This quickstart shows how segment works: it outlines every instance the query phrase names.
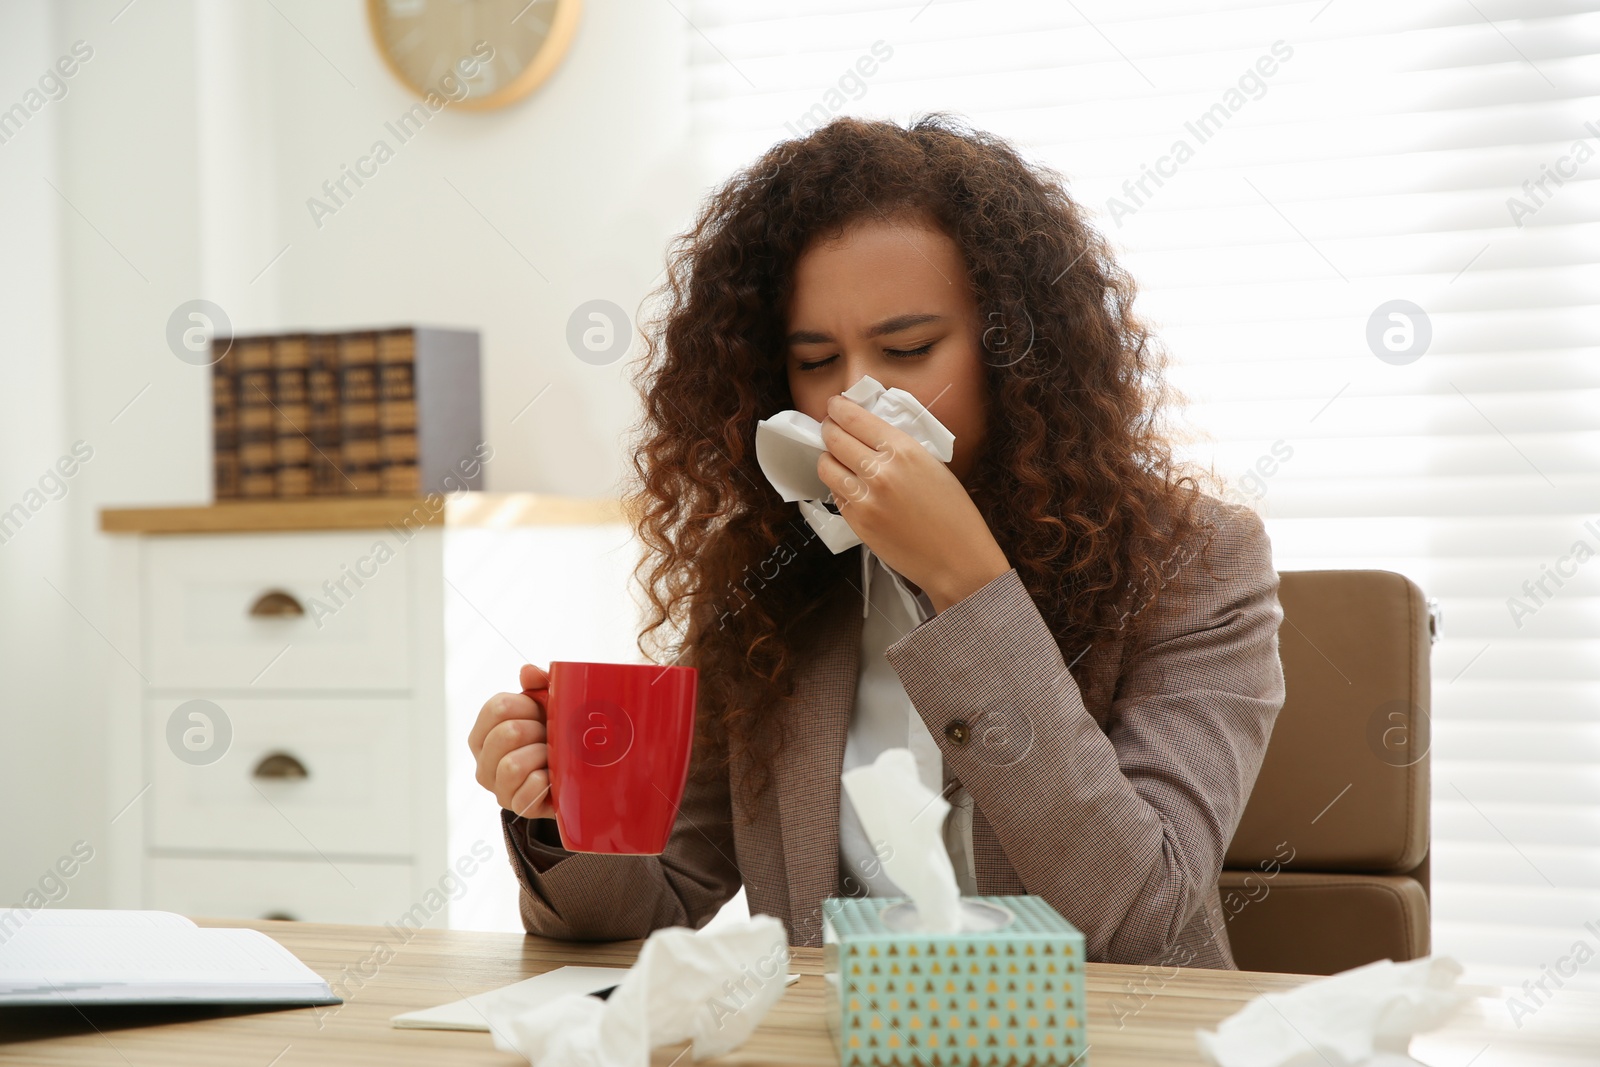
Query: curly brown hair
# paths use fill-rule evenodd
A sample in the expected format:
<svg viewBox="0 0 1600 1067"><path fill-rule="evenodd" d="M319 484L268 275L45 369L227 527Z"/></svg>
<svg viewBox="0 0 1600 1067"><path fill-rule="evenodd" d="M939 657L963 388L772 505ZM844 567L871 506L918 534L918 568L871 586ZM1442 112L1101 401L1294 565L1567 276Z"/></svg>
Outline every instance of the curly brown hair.
<svg viewBox="0 0 1600 1067"><path fill-rule="evenodd" d="M905 126L842 116L803 138L779 143L708 196L695 222L669 249L666 280L653 295L661 305L635 367L644 405L626 503L646 552L635 573L650 606L638 647L652 658L677 659L700 667L702 722L726 761L743 752L757 792L768 784L772 744L781 744L780 703L793 692L795 673L817 628L809 625L858 564L856 553L830 553L764 479L753 450L756 421L792 406L786 373L785 316L796 261L809 244L865 219L925 219L949 234L964 256L984 330L989 429L970 479L973 500L1064 650L1082 648L1123 627L1136 627L1199 521L1193 511L1199 484L1175 460L1160 417L1173 398L1160 377L1166 358L1132 310L1136 287L1051 170L1025 162L1009 143L936 112Z"/></svg>

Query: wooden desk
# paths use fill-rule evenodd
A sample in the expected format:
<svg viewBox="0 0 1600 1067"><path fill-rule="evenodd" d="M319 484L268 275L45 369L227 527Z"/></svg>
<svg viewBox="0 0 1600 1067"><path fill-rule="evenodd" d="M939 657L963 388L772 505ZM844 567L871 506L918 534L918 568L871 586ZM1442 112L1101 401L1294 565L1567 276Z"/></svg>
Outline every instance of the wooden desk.
<svg viewBox="0 0 1600 1067"><path fill-rule="evenodd" d="M204 925L249 926L268 932L331 982L345 970L382 957L375 947L386 944L394 955L337 1007L240 1014L194 1009L88 1009L84 1015L70 1008L0 1012L0 1064L126 1067L271 1067L447 1065L514 1067L527 1061L495 1050L488 1034L392 1029L391 1015L447 1002L519 980L563 964L629 965L639 943L571 944L505 934L423 931L401 946L394 931L380 927L198 920ZM1299 976L1186 969L1177 972L1121 965L1089 964L1089 1065L1200 1064L1194 1029L1213 1026L1260 992L1286 990L1308 979ZM1483 996L1444 1030L1414 1040L1412 1053L1433 1067L1600 1063L1600 995L1561 991L1519 1030L1511 1024L1502 996ZM838 1062L825 1022L821 951L797 949L790 970L801 975L746 1045L718 1063L834 1067ZM688 1048L659 1049L654 1064L668 1067Z"/></svg>

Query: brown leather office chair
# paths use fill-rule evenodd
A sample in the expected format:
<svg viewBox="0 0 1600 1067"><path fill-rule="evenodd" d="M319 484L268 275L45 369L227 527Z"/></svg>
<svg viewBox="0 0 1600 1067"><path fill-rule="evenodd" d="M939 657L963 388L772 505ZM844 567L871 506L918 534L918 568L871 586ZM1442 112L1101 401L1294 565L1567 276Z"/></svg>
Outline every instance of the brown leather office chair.
<svg viewBox="0 0 1600 1067"><path fill-rule="evenodd" d="M1433 623L1421 589L1402 575L1382 570L1284 572L1279 595L1285 616L1278 635L1287 692L1258 778L1225 859L1219 884L1233 955L1242 969L1326 975L1380 959L1410 960L1430 953L1428 853L1430 836L1429 756L1430 648Z"/></svg>

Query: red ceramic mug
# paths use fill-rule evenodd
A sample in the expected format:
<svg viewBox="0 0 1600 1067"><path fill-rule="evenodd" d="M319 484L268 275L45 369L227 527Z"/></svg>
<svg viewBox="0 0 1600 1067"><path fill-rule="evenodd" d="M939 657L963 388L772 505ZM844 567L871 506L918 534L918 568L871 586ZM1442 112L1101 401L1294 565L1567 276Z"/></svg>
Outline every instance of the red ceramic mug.
<svg viewBox="0 0 1600 1067"><path fill-rule="evenodd" d="M651 855L662 853L671 832L687 778L694 731L697 672L693 667L560 661L550 663L547 689L525 691L544 705L551 795L563 847L576 852Z"/></svg>

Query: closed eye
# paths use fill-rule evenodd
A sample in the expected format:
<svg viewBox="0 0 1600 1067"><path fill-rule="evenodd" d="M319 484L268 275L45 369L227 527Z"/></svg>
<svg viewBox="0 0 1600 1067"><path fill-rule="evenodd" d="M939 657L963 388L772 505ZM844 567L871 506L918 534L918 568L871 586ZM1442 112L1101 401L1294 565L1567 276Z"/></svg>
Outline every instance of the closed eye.
<svg viewBox="0 0 1600 1067"><path fill-rule="evenodd" d="M883 349L885 355L896 358L912 358L926 354L932 349L933 341L913 349ZM809 361L800 361L797 365L797 369L802 372L813 370L829 364L838 357L834 355L822 359Z"/></svg>
<svg viewBox="0 0 1600 1067"><path fill-rule="evenodd" d="M916 348L907 350L885 349L884 351L886 355L903 358L918 356L928 353L931 349L933 341Z"/></svg>

